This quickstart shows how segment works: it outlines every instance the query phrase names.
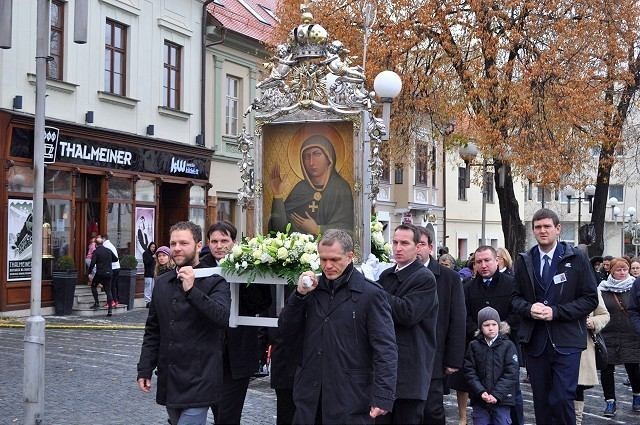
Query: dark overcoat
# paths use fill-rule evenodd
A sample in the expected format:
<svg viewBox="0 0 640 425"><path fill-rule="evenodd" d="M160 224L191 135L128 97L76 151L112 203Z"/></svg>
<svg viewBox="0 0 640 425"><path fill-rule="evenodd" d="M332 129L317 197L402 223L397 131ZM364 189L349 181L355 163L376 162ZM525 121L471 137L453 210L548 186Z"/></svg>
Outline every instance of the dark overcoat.
<svg viewBox="0 0 640 425"><path fill-rule="evenodd" d="M440 379L444 377L444 367L461 369L463 365L466 342L465 337L465 327L466 309L463 288L458 273L446 267L441 266L432 256L427 266L435 276L437 285L438 308L437 331L437 346L432 375L432 379Z"/></svg>
<svg viewBox="0 0 640 425"><path fill-rule="evenodd" d="M261 354L261 347L258 337L258 326L238 326L234 328L227 327L225 334L225 343L224 354L226 358L225 368L228 364L232 379L240 379L250 377L256 373ZM245 316L254 316L261 313L269 307L272 301L269 285L253 284L248 286L243 284L239 288L239 314ZM212 254L208 252L200 261L198 267L215 267L219 265Z"/></svg>
<svg viewBox="0 0 640 425"><path fill-rule="evenodd" d="M398 377L396 391L396 398L402 399L427 400L437 345L436 329L438 313L438 302L435 275L420 262L416 261L396 272L396 266L383 271L378 281L386 291L392 313L398 348Z"/></svg>
<svg viewBox="0 0 640 425"><path fill-rule="evenodd" d="M157 278L149 310L138 368L138 378L151 378L155 368L158 378L156 399L157 403L171 408L208 407L214 402L223 378L222 368L223 364L222 358L224 330L228 324L230 308L230 293L229 284L219 275L196 279L193 287L187 294L183 291L182 284L177 278L176 271L172 270Z"/></svg>
<svg viewBox="0 0 640 425"><path fill-rule="evenodd" d="M537 245L528 251L519 255L514 266L515 278L515 288L512 301L514 310L522 319L518 332L521 343L526 344L529 351L541 351L547 338L557 348L566 348L579 351L585 350L587 338L586 316L598 306L597 284L588 258L578 250L563 242L559 242L551 264L552 276L560 275L559 283L549 282L545 285L541 282L540 271L540 257ZM550 322L532 319L530 312L532 305L537 302L541 302L553 309L553 318Z"/></svg>
<svg viewBox="0 0 640 425"><path fill-rule="evenodd" d="M631 294L631 290L622 293L618 293L602 290L601 293L606 308L610 315L610 322L600 331L606 343L608 355L608 364L617 365L628 363L640 363L640 339L633 329L630 320L627 309L630 303Z"/></svg>
<svg viewBox="0 0 640 425"><path fill-rule="evenodd" d="M519 315L514 312L511 301L513 294L515 282L513 277L507 274L497 271L491 278L491 284L487 287L484 283L484 279L479 275L473 278L464 288L465 299L467 310L467 340L471 342L478 328L477 319L479 311L483 308L489 306L493 308L499 313L501 321L505 321L509 324L510 330L508 337L515 343L517 349L519 345L518 332L520 321Z"/></svg>
<svg viewBox="0 0 640 425"><path fill-rule="evenodd" d="M630 293L628 309L630 323L637 335L640 335L640 277L635 280Z"/></svg>
<svg viewBox="0 0 640 425"><path fill-rule="evenodd" d="M519 363L515 345L505 335L499 335L490 347L485 340L483 335L479 334L477 338L471 341L467 350L464 366L464 374L470 388L470 398L473 405L479 405L486 408L492 406L482 401L481 394L486 391L497 399L500 406L515 406L515 398L517 385L519 377Z"/></svg>
<svg viewBox="0 0 640 425"><path fill-rule="evenodd" d="M303 338L302 358L294 379L293 396L296 409L293 423L302 424L314 424L319 407L325 424L359 424L372 423L369 413L371 405L389 411L393 408L396 380L397 350L390 308L383 290L376 284L365 279L351 264L345 272L344 279L331 291L324 275L319 279L319 283L315 290L303 296L294 291L279 317L279 326L285 341Z"/></svg>

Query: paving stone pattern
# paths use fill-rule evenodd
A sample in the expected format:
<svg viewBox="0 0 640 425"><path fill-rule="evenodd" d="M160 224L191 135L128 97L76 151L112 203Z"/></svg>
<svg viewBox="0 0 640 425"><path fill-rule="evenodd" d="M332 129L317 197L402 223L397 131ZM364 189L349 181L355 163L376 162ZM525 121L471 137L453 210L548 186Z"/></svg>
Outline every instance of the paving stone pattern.
<svg viewBox="0 0 640 425"><path fill-rule="evenodd" d="M138 309L110 318L102 317L86 318L74 316L58 317L47 317L47 324L59 326L70 325L59 329L46 329L45 391L45 419L43 425L165 425L167 417L165 409L155 403L155 387L151 394L145 394L138 390L136 382L136 367L143 333L142 329L110 329L105 327L117 325L143 325L147 314L146 309ZM0 425L23 424L23 406L22 397L24 329L0 327ZM586 391L585 424L640 424L640 414L631 412L631 390L621 384L626 377L623 367L619 367L616 373L618 400L618 415L612 419L601 417L603 405L600 386ZM270 389L268 377L255 379L251 382L241 422L248 425L275 424L275 393ZM445 396L445 405L449 424L457 424L457 409L454 395ZM525 414L528 424L533 423L533 413L530 387L524 383L522 387L525 400ZM214 423L210 414L209 423ZM470 419L472 410L468 409Z"/></svg>

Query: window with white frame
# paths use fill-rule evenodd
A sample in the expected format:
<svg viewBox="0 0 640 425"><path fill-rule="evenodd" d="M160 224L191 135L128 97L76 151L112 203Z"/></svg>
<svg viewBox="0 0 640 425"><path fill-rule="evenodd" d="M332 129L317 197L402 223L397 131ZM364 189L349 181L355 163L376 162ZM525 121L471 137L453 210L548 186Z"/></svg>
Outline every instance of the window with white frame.
<svg viewBox="0 0 640 425"><path fill-rule="evenodd" d="M240 97L241 79L233 76L227 75L226 80L226 90L225 113L225 134L230 135L238 135L239 114L240 108Z"/></svg>
<svg viewBox="0 0 640 425"><path fill-rule="evenodd" d="M615 197L618 201L619 202L623 202L624 200L624 189L623 185L616 184L613 184L609 185L609 197L607 198Z"/></svg>

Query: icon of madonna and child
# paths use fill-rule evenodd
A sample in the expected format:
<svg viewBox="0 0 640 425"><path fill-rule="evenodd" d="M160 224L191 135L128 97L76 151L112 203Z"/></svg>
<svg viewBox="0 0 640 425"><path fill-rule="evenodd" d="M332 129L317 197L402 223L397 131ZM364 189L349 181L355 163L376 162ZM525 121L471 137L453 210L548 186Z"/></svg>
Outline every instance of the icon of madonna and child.
<svg viewBox="0 0 640 425"><path fill-rule="evenodd" d="M352 139L351 123L333 123L331 124L310 124L271 126L265 129L264 136L265 157L264 164L266 187L265 205L271 200L271 210L266 212L268 218L268 231L284 231L290 222L292 231L316 235L333 228L343 229L353 233L354 225L354 206L352 190L353 174L353 154L350 143L347 147L344 141Z"/></svg>

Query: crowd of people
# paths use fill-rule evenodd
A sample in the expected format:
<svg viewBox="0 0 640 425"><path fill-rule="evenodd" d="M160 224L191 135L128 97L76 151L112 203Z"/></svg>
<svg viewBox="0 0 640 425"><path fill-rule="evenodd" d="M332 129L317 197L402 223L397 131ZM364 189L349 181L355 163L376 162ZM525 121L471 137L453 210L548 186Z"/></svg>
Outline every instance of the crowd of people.
<svg viewBox="0 0 640 425"><path fill-rule="evenodd" d="M288 291L276 328L262 329L248 326L228 327L230 308L230 284L217 275L196 278L198 269L213 267L233 248L238 231L228 222L213 223L204 240L200 227L183 221L171 227L170 246L147 251L155 262L145 263L145 285L153 263L153 283L148 305L149 311L138 369L138 385L142 391L150 391L154 370L157 375L157 403L166 406L171 425L205 424L208 409L213 411L215 423L239 424L250 378L255 374L264 351L269 346L271 383L277 396L277 424L368 423L411 424L446 424L443 395L450 390L456 390L460 424L466 424L467 403L471 404L474 424L525 424L520 369L524 367L532 390L536 424L581 424L585 391L602 382L605 417L617 414L614 374L615 365L625 365L633 395L632 411L640 412L640 260L624 258L588 258L583 249L559 241L561 225L555 212L541 208L531 219L536 245L512 258L507 249L481 245L461 270L447 252L434 253L433 236L428 229L404 223L394 229L391 243L395 264L381 273L377 283L369 280L353 265L354 243L348 231L327 229L317 243L322 275L306 271ZM241 315L273 315L273 295L267 284L240 287L239 308ZM610 354L598 377L593 337L596 333L603 337ZM209 253L201 251L205 241Z"/></svg>

